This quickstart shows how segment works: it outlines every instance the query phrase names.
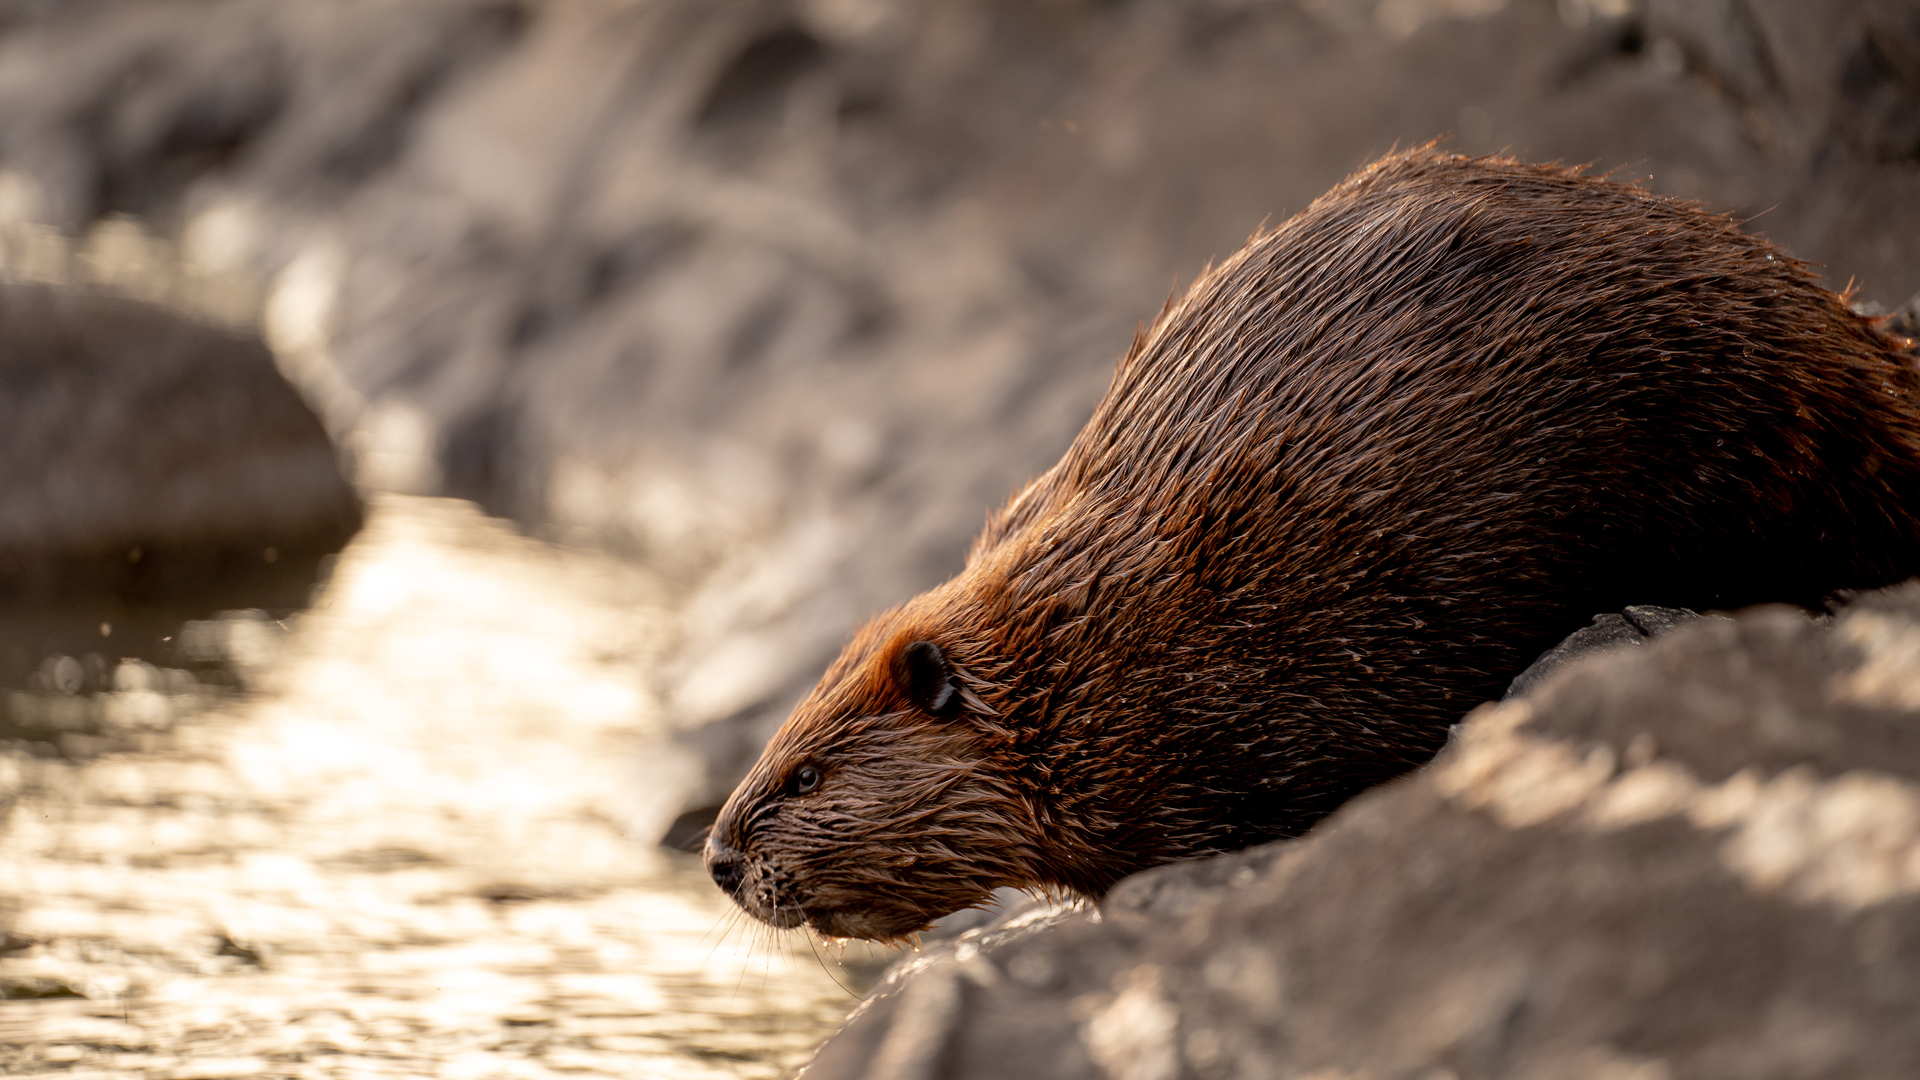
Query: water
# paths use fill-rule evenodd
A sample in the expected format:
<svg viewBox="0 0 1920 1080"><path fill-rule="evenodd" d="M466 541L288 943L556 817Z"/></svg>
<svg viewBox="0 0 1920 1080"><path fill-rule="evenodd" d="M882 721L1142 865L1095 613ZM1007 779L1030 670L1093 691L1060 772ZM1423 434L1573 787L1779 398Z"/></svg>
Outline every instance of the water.
<svg viewBox="0 0 1920 1080"><path fill-rule="evenodd" d="M160 665L117 665L102 693L17 697L15 717L66 734L65 756L17 742L1 755L0 914L0 1071L9 1075L110 1076L769 1077L789 1074L842 1018L886 954L818 959L827 945L745 924L705 878L697 859L632 839L636 821L657 822L642 755L661 718L646 675L675 632L661 589L641 571L608 558L557 549L519 536L457 501L382 497L312 607L293 621L241 616L187 630L222 644L251 690L215 692Z"/></svg>

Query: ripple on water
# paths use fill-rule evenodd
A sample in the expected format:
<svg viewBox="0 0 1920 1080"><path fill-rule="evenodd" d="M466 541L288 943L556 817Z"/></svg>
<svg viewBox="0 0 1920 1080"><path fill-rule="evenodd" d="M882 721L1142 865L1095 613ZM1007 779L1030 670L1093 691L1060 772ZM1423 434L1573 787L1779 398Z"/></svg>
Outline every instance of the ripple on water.
<svg viewBox="0 0 1920 1080"><path fill-rule="evenodd" d="M705 879L696 859L627 839L655 827L636 754L661 717L644 674L673 631L659 588L631 565L529 541L456 501L383 497L318 599L250 675L258 689L244 696L117 705L114 694L159 694L163 681L97 695L96 712L136 715L151 738L91 758L0 754L0 916L0 990L16 1000L0 1011L0 1071L215 1076L538 1076L757 1077L789 1073L845 1014L852 1000L806 940L747 926Z"/></svg>

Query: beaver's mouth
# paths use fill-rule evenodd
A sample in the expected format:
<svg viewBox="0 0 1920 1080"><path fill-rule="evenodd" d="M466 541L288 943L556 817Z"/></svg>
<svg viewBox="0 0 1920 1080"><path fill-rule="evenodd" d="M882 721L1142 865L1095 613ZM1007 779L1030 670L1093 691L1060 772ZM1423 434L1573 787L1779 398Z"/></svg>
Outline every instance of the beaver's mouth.
<svg viewBox="0 0 1920 1080"><path fill-rule="evenodd" d="M764 922L778 929L794 929L810 921L810 916L802 909L796 906L776 906L766 913L754 912L755 916Z"/></svg>
<svg viewBox="0 0 1920 1080"><path fill-rule="evenodd" d="M787 930L807 926L824 937L844 939L851 938L883 942L897 941L927 927L931 919L920 909L905 909L896 904L873 906L863 903L825 905L804 903L780 890L746 888L734 896L735 902L753 918L777 929Z"/></svg>
<svg viewBox="0 0 1920 1080"><path fill-rule="evenodd" d="M824 937L835 938L853 938L875 941L895 941L926 927L927 921L924 916L898 911L879 911L855 906L820 908L810 908L794 903L785 903L749 896L737 898L740 906L756 919L777 929L793 929L805 925Z"/></svg>
<svg viewBox="0 0 1920 1080"><path fill-rule="evenodd" d="M754 918L778 929L793 929L811 921L811 915L799 903L782 903L776 895L770 895L771 890L747 889L733 896L735 903Z"/></svg>
<svg viewBox="0 0 1920 1080"><path fill-rule="evenodd" d="M820 935L832 938L852 938L880 942L895 942L926 928L928 921L923 915L894 911L842 907L807 911L807 924Z"/></svg>
<svg viewBox="0 0 1920 1080"><path fill-rule="evenodd" d="M751 857L713 861L715 879L741 909L758 921L782 930L807 926L825 937L897 943L924 929L944 912L968 905L963 902L944 909L931 909L918 898L899 894L877 895L839 883L824 886L795 876L775 861Z"/></svg>

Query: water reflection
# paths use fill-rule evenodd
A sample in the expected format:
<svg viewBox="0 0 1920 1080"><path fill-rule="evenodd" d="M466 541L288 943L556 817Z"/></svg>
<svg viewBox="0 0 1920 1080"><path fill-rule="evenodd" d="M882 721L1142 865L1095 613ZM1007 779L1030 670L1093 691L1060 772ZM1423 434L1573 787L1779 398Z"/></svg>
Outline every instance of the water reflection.
<svg viewBox="0 0 1920 1080"><path fill-rule="evenodd" d="M313 609L285 623L247 614L185 632L240 663L254 692L217 696L153 663L116 664L99 694L24 693L20 708L84 713L108 752L55 757L20 741L0 757L0 798L12 804L0 840L0 987L0 1070L12 1074L356 1075L750 1077L789 1073L852 1004L839 982L870 973L875 957L829 970L804 937L770 938L740 923L691 858L627 839L636 817L650 812L634 754L660 715L643 676L674 630L655 584L635 569L596 555L562 552L515 535L455 501L382 498Z"/></svg>

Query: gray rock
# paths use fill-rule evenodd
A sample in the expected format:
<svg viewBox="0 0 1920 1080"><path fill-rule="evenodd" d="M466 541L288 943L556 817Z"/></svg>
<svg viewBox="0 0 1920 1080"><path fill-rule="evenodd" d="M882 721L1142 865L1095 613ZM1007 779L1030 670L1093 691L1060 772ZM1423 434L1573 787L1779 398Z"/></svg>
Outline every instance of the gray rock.
<svg viewBox="0 0 1920 1080"><path fill-rule="evenodd" d="M1693 621L1645 647L1599 652L1567 666L1524 698L1482 708L1432 767L1361 797L1300 840L1144 873L1117 886L1099 913L1061 916L1051 923L983 931L890 977L803 1073L810 1080L857 1076L1146 1078L1288 1076L1908 1077L1920 1064L1920 830L1920 584L1860 598L1830 625L1782 608ZM891 1047L913 1068L889 1074Z"/></svg>
<svg viewBox="0 0 1920 1080"><path fill-rule="evenodd" d="M1504 697L1510 699L1529 693L1562 667L1576 659L1607 649L1641 645L1677 626L1698 618L1698 613L1685 609L1633 604L1622 612L1597 615L1588 626L1577 631L1540 657L1512 681Z"/></svg>
<svg viewBox="0 0 1920 1080"><path fill-rule="evenodd" d="M0 286L0 558L4 595L59 588L69 581L19 574L19 563L102 555L142 577L182 546L227 545L257 550L278 543L291 555L304 548L336 549L359 523L358 503L315 416L275 369L272 356L259 340L191 322L159 308L78 290L15 284Z"/></svg>
<svg viewBox="0 0 1920 1080"><path fill-rule="evenodd" d="M98 672L83 681L96 690L115 656L161 656L161 637L177 633L182 621L224 609L303 607L322 561L340 549L360 524L360 505L317 418L276 369L271 353L258 339L198 323L158 307L76 289L0 284L0 601L8 616L0 626L0 686L11 686L56 653L78 673L84 657Z"/></svg>

